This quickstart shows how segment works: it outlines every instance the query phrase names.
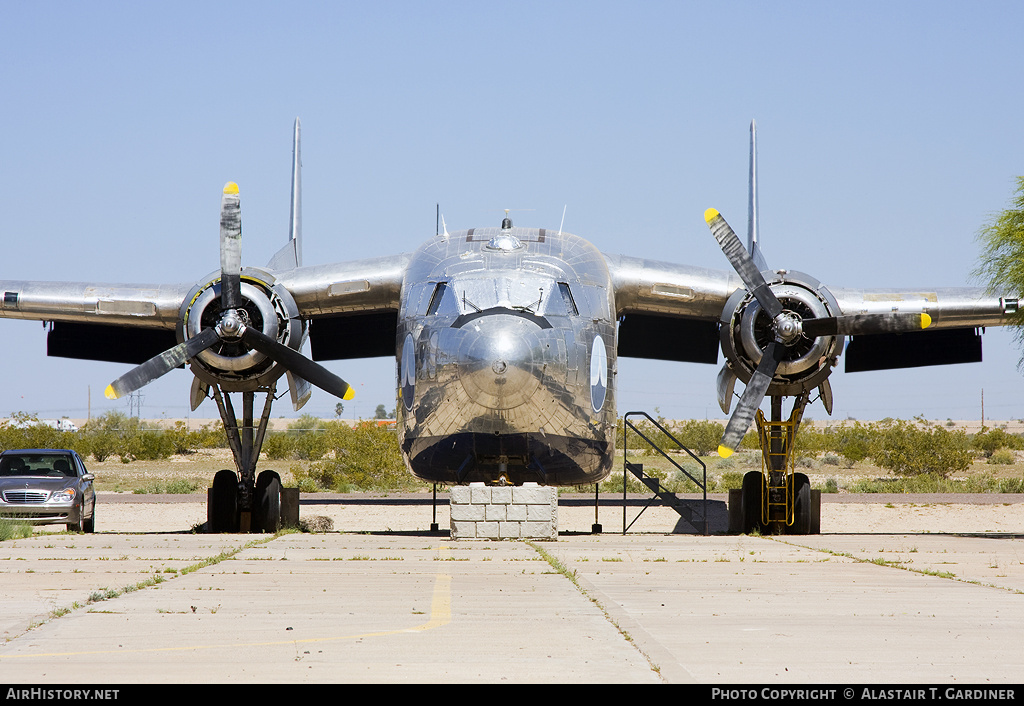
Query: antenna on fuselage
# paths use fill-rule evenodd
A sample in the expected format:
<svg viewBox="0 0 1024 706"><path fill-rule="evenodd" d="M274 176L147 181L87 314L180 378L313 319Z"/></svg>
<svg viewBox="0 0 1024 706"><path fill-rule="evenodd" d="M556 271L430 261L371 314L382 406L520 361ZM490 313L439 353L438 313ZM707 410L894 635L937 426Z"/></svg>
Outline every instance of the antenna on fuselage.
<svg viewBox="0 0 1024 706"><path fill-rule="evenodd" d="M447 238L449 234L447 230L443 215L439 212L439 205L438 203L436 214L436 224L435 237L441 236L443 228L443 236Z"/></svg>
<svg viewBox="0 0 1024 706"><path fill-rule="evenodd" d="M564 223L564 221L567 205L568 204L564 205L563 210L562 219L560 223L560 227L558 233L560 235L562 234L562 230Z"/></svg>

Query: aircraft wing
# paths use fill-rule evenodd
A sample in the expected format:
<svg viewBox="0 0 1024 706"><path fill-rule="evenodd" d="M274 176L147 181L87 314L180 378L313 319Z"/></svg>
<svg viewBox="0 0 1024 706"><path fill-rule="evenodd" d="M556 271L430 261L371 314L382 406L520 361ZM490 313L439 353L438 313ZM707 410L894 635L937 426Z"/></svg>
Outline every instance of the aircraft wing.
<svg viewBox="0 0 1024 706"><path fill-rule="evenodd" d="M826 288L807 275L793 272L789 285L812 291L825 303L829 319L839 319L850 339L845 356L847 372L981 361L980 327L1007 325L1017 308L1016 294L1013 298L993 295L981 288L879 289ZM716 364L720 341L719 324L740 318L740 309L748 304L736 290L745 290L744 282L734 273L617 255L605 255L615 292L616 312L621 322L619 333L619 354L624 356ZM875 321L894 314L922 314L926 314L930 324L923 330L878 330L878 326L858 327L858 321L873 317Z"/></svg>
<svg viewBox="0 0 1024 706"><path fill-rule="evenodd" d="M49 321L48 354L54 356L139 364L176 345L182 316L195 292L206 282L178 284L109 284L86 282L0 281L0 318ZM308 327L314 359L350 358L371 355L393 355L398 303L407 256L376 258L329 265L302 267L275 274L257 270L260 281L285 289L296 302L298 317L305 321L317 320Z"/></svg>
<svg viewBox="0 0 1024 706"><path fill-rule="evenodd" d="M605 255L615 295L616 314L619 319L618 352L620 356L717 364L719 346L718 321L731 294L744 285L734 273L619 255Z"/></svg>
<svg viewBox="0 0 1024 706"><path fill-rule="evenodd" d="M192 285L108 284L84 282L0 281L0 318L37 320L51 322L48 338L48 354L55 356L129 363L139 363L176 344L175 330L182 302Z"/></svg>
<svg viewBox="0 0 1024 706"><path fill-rule="evenodd" d="M374 258L350 262L297 268L278 277L278 283L291 293L303 317L313 320L310 327L311 352L313 360L331 360L394 355L399 303L404 275L410 258L407 253L398 256Z"/></svg>

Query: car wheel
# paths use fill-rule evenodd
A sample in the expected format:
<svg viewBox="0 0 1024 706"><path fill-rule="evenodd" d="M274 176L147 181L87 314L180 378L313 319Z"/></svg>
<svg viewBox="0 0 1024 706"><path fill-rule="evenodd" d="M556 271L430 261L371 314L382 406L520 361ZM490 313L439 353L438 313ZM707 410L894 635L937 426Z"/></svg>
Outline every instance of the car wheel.
<svg viewBox="0 0 1024 706"><path fill-rule="evenodd" d="M69 523L65 526L69 532L81 533L84 532L84 521L83 517L84 511L83 507L79 512L79 518L77 523Z"/></svg>
<svg viewBox="0 0 1024 706"><path fill-rule="evenodd" d="M94 533L95 529L95 515L96 513L95 504L94 502L92 512L88 519L83 522L83 531L86 533Z"/></svg>

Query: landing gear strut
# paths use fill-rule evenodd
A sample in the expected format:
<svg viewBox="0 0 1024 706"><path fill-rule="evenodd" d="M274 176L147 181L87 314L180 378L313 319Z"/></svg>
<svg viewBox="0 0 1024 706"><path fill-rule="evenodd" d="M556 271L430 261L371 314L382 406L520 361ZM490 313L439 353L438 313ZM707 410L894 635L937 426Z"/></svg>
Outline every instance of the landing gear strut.
<svg viewBox="0 0 1024 706"><path fill-rule="evenodd" d="M743 533L758 531L763 533L814 534L820 533L820 495L811 489L808 477L804 473L795 473L794 442L808 396L804 393L796 398L790 419L782 421L782 396L771 396L771 421L766 420L759 409L756 416L759 441L762 453L762 470L748 472L743 478L741 510Z"/></svg>
<svg viewBox="0 0 1024 706"><path fill-rule="evenodd" d="M256 475L256 465L265 436L276 386L272 384L262 391L266 394L266 401L257 428L253 416L255 392L249 391L242 392L243 413L240 427L229 395L216 384L208 387L217 403L237 470L221 470L215 476L209 498L208 527L211 532L277 532L281 527L281 478L275 471L266 470Z"/></svg>

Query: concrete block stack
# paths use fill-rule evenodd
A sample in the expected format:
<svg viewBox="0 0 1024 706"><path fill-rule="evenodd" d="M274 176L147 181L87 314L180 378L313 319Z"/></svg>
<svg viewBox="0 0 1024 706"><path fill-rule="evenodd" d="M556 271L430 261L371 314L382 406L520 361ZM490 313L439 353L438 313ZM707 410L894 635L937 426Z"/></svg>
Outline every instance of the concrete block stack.
<svg viewBox="0 0 1024 706"><path fill-rule="evenodd" d="M452 486L450 500L451 534L452 539L530 539L557 540L557 488L528 483L521 486L487 486L482 483L473 483L467 486Z"/></svg>

